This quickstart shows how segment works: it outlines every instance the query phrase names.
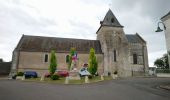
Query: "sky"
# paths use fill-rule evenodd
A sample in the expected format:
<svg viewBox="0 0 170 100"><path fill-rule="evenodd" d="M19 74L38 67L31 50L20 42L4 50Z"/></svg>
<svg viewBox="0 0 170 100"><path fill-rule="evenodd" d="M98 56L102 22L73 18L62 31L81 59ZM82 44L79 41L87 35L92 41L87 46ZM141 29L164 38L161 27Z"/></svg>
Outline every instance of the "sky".
<svg viewBox="0 0 170 100"><path fill-rule="evenodd" d="M133 34L137 33L143 37L147 42L149 62L149 66L153 66L153 62L158 58L162 56L166 52L166 48L164 32L154 33L157 27L157 23L161 20L159 19L170 11L170 0L0 0L0 58L3 58L4 61L11 61L12 57L12 52L15 48L23 34L27 35L48 36L53 37L76 38L83 39L96 39L96 32L100 25L100 21L102 20L109 9L110 8L119 21L124 27L125 34Z"/></svg>

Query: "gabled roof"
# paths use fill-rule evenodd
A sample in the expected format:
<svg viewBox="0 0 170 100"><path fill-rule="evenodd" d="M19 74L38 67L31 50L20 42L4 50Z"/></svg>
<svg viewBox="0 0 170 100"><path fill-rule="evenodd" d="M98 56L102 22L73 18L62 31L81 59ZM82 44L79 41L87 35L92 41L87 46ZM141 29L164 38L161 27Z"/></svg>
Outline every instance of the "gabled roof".
<svg viewBox="0 0 170 100"><path fill-rule="evenodd" d="M101 25L108 26L119 27L123 27L119 22L111 10L109 8L109 10L104 18L104 19L105 20L101 21Z"/></svg>
<svg viewBox="0 0 170 100"><path fill-rule="evenodd" d="M64 52L62 53L70 52L70 50L72 47L76 48L76 51L80 53L89 53L90 49L90 48L94 48L97 54L101 54L102 53L101 46L99 40L89 40L79 39L63 38L50 37L34 36L23 35L17 47L16 46L16 50L22 51L37 52L50 52L52 50L56 50L56 52L60 53Z"/></svg>
<svg viewBox="0 0 170 100"><path fill-rule="evenodd" d="M71 48L74 47L78 53L89 53L91 48L94 48L97 55L98 54L102 54L102 52L100 42L99 40L91 40L79 39L63 38L51 37L35 36L23 35L15 50L19 51L34 52L50 52L52 50L56 50L57 53L69 53ZM128 42L133 43L141 43L146 42L137 34L132 35L128 34L130 35L126 35Z"/></svg>

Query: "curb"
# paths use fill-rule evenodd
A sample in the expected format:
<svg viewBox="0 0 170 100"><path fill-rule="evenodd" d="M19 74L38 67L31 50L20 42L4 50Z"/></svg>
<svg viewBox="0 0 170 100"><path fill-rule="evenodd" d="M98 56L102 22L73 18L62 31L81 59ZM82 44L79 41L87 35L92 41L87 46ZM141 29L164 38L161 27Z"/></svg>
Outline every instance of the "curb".
<svg viewBox="0 0 170 100"><path fill-rule="evenodd" d="M159 87L163 89L170 90L170 85L160 85Z"/></svg>

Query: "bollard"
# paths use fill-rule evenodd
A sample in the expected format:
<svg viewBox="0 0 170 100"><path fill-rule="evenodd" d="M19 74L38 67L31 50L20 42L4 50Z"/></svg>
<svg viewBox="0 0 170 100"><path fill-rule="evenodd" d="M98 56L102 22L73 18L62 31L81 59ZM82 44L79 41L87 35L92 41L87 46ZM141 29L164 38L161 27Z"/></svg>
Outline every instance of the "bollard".
<svg viewBox="0 0 170 100"><path fill-rule="evenodd" d="M89 81L88 76L85 76L85 83L89 83Z"/></svg>
<svg viewBox="0 0 170 100"><path fill-rule="evenodd" d="M44 75L42 75L40 81L44 81L44 77L45 79Z"/></svg>
<svg viewBox="0 0 170 100"><path fill-rule="evenodd" d="M25 80L25 75L23 75L22 80Z"/></svg>
<svg viewBox="0 0 170 100"><path fill-rule="evenodd" d="M103 75L101 75L101 79L103 82L104 78Z"/></svg>
<svg viewBox="0 0 170 100"><path fill-rule="evenodd" d="M69 78L68 75L65 79L65 84L69 84Z"/></svg>

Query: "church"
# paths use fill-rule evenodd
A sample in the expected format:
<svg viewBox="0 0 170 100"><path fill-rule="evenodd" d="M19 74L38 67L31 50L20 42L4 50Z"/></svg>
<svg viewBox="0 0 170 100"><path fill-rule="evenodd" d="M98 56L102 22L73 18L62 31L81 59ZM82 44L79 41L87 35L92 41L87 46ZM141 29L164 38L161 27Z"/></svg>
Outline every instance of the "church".
<svg viewBox="0 0 170 100"><path fill-rule="evenodd" d="M100 26L96 33L97 35L97 39L95 40L80 39L68 38L49 37L37 36L23 35L20 40L13 52L12 63L11 73L14 73L22 71L36 71L40 77L43 73L48 72L49 61L50 59L50 54L51 50L55 50L56 51L57 61L58 66L57 67L58 70L67 70L66 56L70 54L69 53L71 48L75 48L78 54L78 68L76 69L80 69L84 63L88 63L90 49L94 47L98 63L98 72L99 74L103 74L107 76L109 74L113 74L116 70L119 77L124 77L139 76L146 75L148 72L148 55L146 42L138 33L134 34L125 34L123 27L119 22L111 10L109 9L102 22L101 20L100 22Z"/></svg>

